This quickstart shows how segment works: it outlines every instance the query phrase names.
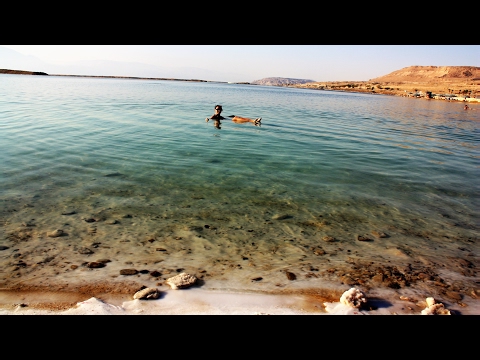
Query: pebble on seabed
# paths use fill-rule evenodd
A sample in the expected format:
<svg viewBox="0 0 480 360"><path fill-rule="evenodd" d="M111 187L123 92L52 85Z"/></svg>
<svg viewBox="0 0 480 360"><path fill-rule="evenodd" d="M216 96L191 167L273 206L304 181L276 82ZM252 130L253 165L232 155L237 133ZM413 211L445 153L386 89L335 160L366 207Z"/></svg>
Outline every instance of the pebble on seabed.
<svg viewBox="0 0 480 360"><path fill-rule="evenodd" d="M105 267L105 264L101 262L97 262L93 261L94 262L87 262L85 265L86 267L91 268L100 268Z"/></svg>
<svg viewBox="0 0 480 360"><path fill-rule="evenodd" d="M356 240L361 241L363 241L368 242L373 240L368 237L369 236L358 235L356 236Z"/></svg>
<svg viewBox="0 0 480 360"><path fill-rule="evenodd" d="M294 273L287 271L286 270L286 275L288 280L294 280L296 279L296 275Z"/></svg>
<svg viewBox="0 0 480 360"><path fill-rule="evenodd" d="M64 234L63 230L59 229L57 229L49 233L47 233L48 238L49 237L58 237L63 235Z"/></svg>
<svg viewBox="0 0 480 360"><path fill-rule="evenodd" d="M375 237L380 238L385 238L389 236L385 233L380 231L372 230L371 232Z"/></svg>
<svg viewBox="0 0 480 360"><path fill-rule="evenodd" d="M325 236L321 239L324 240L326 242L334 242L335 240L335 238L331 236Z"/></svg>
<svg viewBox="0 0 480 360"><path fill-rule="evenodd" d="M121 275L135 275L139 272L135 269L121 269L120 272Z"/></svg>

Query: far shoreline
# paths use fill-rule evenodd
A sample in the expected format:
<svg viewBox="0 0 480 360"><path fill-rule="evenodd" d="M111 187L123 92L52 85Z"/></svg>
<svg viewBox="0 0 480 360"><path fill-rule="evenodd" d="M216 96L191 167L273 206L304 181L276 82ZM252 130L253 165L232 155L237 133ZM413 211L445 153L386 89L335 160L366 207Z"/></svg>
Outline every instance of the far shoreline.
<svg viewBox="0 0 480 360"><path fill-rule="evenodd" d="M73 77L96 78L102 78L123 79L146 80L152 80L175 81L200 82L228 83L230 82L214 81L198 79L187 79L171 78L145 77L123 76L101 75L85 75L63 74L50 74L41 72L18 70L4 69L0 69L0 74L23 75L31 75L54 76ZM236 82L233 84L243 84L254 85L247 82Z"/></svg>
<svg viewBox="0 0 480 360"><path fill-rule="evenodd" d="M310 90L337 91L351 93L360 93L370 95L384 95L405 97L420 98L431 100L457 101L473 103L480 102L480 98L461 96L455 96L445 97L446 91L439 94L433 94L432 98L425 95L432 92L427 90L429 85L420 85L416 83L403 83L402 89L398 88L396 90L382 83L377 84L376 90L366 90L372 82L366 81L330 81L328 82L313 82L302 84L262 85L265 86L296 88ZM86 75L64 74L49 74L42 72L20 70L4 69L0 69L0 74L23 75L52 76L86 78L115 79L147 80L162 81L178 81L193 82L248 85L255 86L259 84L253 84L249 82L232 82L196 79L163 78L153 77L118 76L108 75ZM416 93L403 89L412 86L419 89ZM356 83L357 87L351 85ZM328 84L331 84L331 89Z"/></svg>

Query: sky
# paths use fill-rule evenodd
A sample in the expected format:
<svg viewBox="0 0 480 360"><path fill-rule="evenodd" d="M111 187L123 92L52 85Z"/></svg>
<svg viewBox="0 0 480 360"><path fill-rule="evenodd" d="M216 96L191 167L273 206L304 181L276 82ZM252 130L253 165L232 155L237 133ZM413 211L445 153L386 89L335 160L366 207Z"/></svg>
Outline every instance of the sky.
<svg viewBox="0 0 480 360"><path fill-rule="evenodd" d="M302 79L317 81L365 81L382 76L409 66L480 66L480 45L0 45L0 50L10 49L19 54L0 52L0 68L33 71L43 71L51 74L159 77L229 82L249 82L269 77L278 77ZM36 66L30 69L18 68L20 66Z"/></svg>

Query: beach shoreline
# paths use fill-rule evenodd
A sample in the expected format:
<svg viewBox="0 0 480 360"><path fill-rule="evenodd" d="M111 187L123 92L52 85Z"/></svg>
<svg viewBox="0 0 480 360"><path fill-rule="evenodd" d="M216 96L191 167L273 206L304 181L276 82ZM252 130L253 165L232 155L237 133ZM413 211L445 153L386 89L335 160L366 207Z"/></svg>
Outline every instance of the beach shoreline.
<svg viewBox="0 0 480 360"><path fill-rule="evenodd" d="M285 292L259 292L218 289L203 289L201 285L183 289L176 289L165 287L158 287L159 295L158 299L135 299L133 295L139 288L135 282L122 282L117 284L103 283L65 286L62 291L61 286L28 287L18 290L0 289L0 315L422 315L422 311L428 308L427 299L416 296L398 296L393 289L367 292L355 287L349 289L358 289L365 294L366 303L358 309L341 303L341 297L346 292L339 288L327 287L323 289L301 289ZM460 303L438 301L452 315L474 315L480 313L480 303L473 297Z"/></svg>

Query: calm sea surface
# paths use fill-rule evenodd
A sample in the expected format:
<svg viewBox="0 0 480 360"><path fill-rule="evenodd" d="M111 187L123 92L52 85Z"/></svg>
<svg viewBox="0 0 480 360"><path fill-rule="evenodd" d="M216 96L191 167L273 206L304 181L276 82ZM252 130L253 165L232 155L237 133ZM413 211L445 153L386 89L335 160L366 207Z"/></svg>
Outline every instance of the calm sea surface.
<svg viewBox="0 0 480 360"><path fill-rule="evenodd" d="M471 103L472 111L463 111L463 103L387 96L234 84L44 76L0 75L0 256L2 284L59 282L121 278L118 270L126 268L157 270L166 278L182 271L198 275L212 288L267 290L294 287L311 288L335 275L345 284L349 263L356 262L397 266L427 266L448 283L462 283L458 292L479 284L475 268L479 262L480 106ZM204 119L213 114L216 103L224 106L223 114L262 118L262 125L235 124L227 117L219 129ZM100 259L111 260L103 269L90 269L80 265ZM143 280L146 285L160 281L145 273ZM47 236L56 229L62 230L62 237ZM296 281L288 280L284 271L295 273Z"/></svg>

